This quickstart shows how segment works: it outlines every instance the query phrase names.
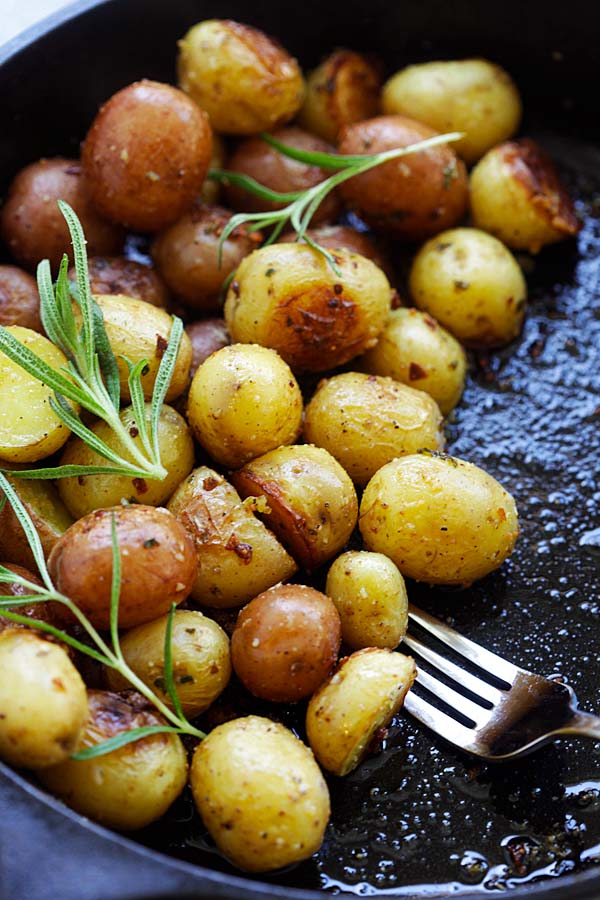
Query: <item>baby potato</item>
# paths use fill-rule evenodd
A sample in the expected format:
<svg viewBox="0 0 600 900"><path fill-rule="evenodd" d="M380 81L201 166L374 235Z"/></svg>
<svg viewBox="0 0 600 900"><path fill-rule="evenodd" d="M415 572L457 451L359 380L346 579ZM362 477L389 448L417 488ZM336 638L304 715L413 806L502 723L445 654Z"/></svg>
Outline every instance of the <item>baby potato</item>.
<svg viewBox="0 0 600 900"><path fill-rule="evenodd" d="M489 151L471 173L471 205L473 221L476 226L496 236L511 248L536 253L544 246L575 236L581 227L576 217L573 202L560 178L553 162L540 146L529 138L503 143Z"/></svg>
<svg viewBox="0 0 600 900"><path fill-rule="evenodd" d="M35 462L53 454L65 444L71 432L51 408L50 401L55 392L0 352L0 394L2 398L0 409L0 460L21 463ZM64 354L43 335L30 329L15 325L6 329L21 344L33 352L56 371L68 364Z"/></svg>
<svg viewBox="0 0 600 900"><path fill-rule="evenodd" d="M384 85L382 97L383 111L387 114L400 114L420 121L441 132L459 131L465 133L464 137L452 145L457 153L469 164L477 161L487 150L510 137L517 130L522 112L521 100L516 86L507 71L486 59L470 59L428 62L409 66L396 73Z"/></svg>
<svg viewBox="0 0 600 900"><path fill-rule="evenodd" d="M259 716L250 716L229 721L217 727L197 747L191 764L190 779L195 804L208 830L221 852L240 868L249 872L271 871L308 858L320 847L330 813L330 804L327 786L310 750L290 731L280 724Z"/></svg>
<svg viewBox="0 0 600 900"><path fill-rule="evenodd" d="M403 575L428 583L467 586L498 568L512 552L519 532L515 500L492 476L473 464L451 457L420 454L399 458L389 463L377 472L366 487L361 504L359 526L367 549L385 554L394 562Z"/></svg>
<svg viewBox="0 0 600 900"><path fill-rule="evenodd" d="M457 338L468 346L494 347L506 344L519 335L524 317L527 294L526 282L519 265L508 249L498 240L480 229L460 228L441 233L424 245L415 258L409 275L409 287L415 305L435 318Z"/></svg>
<svg viewBox="0 0 600 900"><path fill-rule="evenodd" d="M31 275L15 266L7 265L0 265L0 325L5 326L17 325L43 333L43 328L40 315L40 302L36 280Z"/></svg>
<svg viewBox="0 0 600 900"><path fill-rule="evenodd" d="M60 628L61 620L56 611L56 601L34 601L26 605L0 609L0 631L6 628L25 628L30 627L25 624L13 621L3 613L10 611L30 619L37 619ZM21 566L2 561L0 564L18 576L43 587L43 583L35 573ZM14 596L16 600L20 600L24 595L30 595L30 590L18 582L3 583L0 593L7 596ZM46 640L54 640L46 632L44 636Z"/></svg>
<svg viewBox="0 0 600 900"><path fill-rule="evenodd" d="M305 100L297 118L301 126L332 143L336 143L342 127L376 116L379 110L381 83L379 68L362 55L351 50L339 49L330 54L308 77Z"/></svg>
<svg viewBox="0 0 600 900"><path fill-rule="evenodd" d="M347 473L327 450L309 444L278 448L248 463L241 469L231 474L231 480L243 497L255 496L265 498L267 506L260 511L266 523L299 564L310 572L336 554L348 540L357 521L357 497L352 483Z"/></svg>
<svg viewBox="0 0 600 900"><path fill-rule="evenodd" d="M60 498L54 485L50 481L21 479L4 472L31 519L38 534L46 558L60 537L73 523L73 519ZM34 557L21 525L13 511L10 503L6 502L0 512L0 557L25 568L36 571L37 567Z"/></svg>
<svg viewBox="0 0 600 900"><path fill-rule="evenodd" d="M258 596L240 611L231 644L233 668L245 687L254 695L269 701L291 703L311 695L323 682L331 672L337 660L341 638L340 617L333 602L325 595L309 587L294 584L276 586Z"/></svg>
<svg viewBox="0 0 600 900"><path fill-rule="evenodd" d="M300 107L304 92L304 83L298 63L275 41L259 30L234 21L213 19L201 22L191 28L179 43L178 75L181 88L207 113L215 131L227 134L246 135L271 130L291 119Z"/></svg>
<svg viewBox="0 0 600 900"><path fill-rule="evenodd" d="M221 318L211 318L192 322L184 327L192 345L192 360L189 377L193 378L199 366L213 353L229 345L230 340L225 321Z"/></svg>
<svg viewBox="0 0 600 900"><path fill-rule="evenodd" d="M242 502L236 490L220 474L206 467L199 467L183 482L172 497L168 508L181 522L195 545L198 557L198 573L192 589L192 599L198 604L209 607L224 608L238 607L274 584L288 579L296 570L296 564L276 538L254 514L260 503L255 501Z"/></svg>
<svg viewBox="0 0 600 900"><path fill-rule="evenodd" d="M349 551L338 557L329 569L325 591L332 600L340 616L343 643L354 650L370 647L395 649L406 633L408 618L408 600L404 579L395 564L384 554L365 551Z"/></svg>
<svg viewBox="0 0 600 900"><path fill-rule="evenodd" d="M240 226L226 239L220 252L220 237L232 214L228 209L197 204L192 210L157 236L152 247L152 255L157 268L170 289L184 303L197 312L218 312L222 306L220 294L224 281L237 267L244 257L261 244L262 237L258 232L249 233L246 226Z"/></svg>
<svg viewBox="0 0 600 900"><path fill-rule="evenodd" d="M251 137L240 143L229 160L228 170L251 177L269 189L282 193L307 190L322 182L331 175L331 171L294 160L284 155L264 141L261 137ZM297 149L313 152L334 153L335 148L318 137L295 126L275 130L272 136L282 143ZM254 212L282 209L286 204L265 200L234 184L225 183L225 191L229 204L236 210ZM340 202L333 191L325 198L312 217L313 224L334 220L340 213Z"/></svg>
<svg viewBox="0 0 600 900"><path fill-rule="evenodd" d="M169 85L149 80L142 80L129 85L111 96L99 110L85 139L82 149L82 166L91 199L98 211L112 221L140 231L156 231L177 220L193 203L199 192L207 172L211 154L212 134L207 115L181 91Z"/></svg>
<svg viewBox="0 0 600 900"><path fill-rule="evenodd" d="M88 706L85 685L64 649L56 643L45 640L36 633L25 628L10 628L0 631L0 744L0 758L14 766L35 769L52 766L65 760L75 750L88 713Z"/></svg>
<svg viewBox="0 0 600 900"><path fill-rule="evenodd" d="M94 510L113 506L125 502L156 506L163 504L192 469L194 461L194 446L190 431L183 417L170 406L163 405L159 419L158 440L161 462L167 473L163 480L158 480L116 475L85 475L60 479L58 485L60 497L71 514L76 518L81 518ZM74 437L67 445L61 458L61 465L77 464L90 466L106 464L106 460L79 438ZM101 439L112 449L130 461L132 457L122 446L114 432L107 423L99 421L90 427L94 434ZM137 446L141 449L142 445L133 408L127 407L121 411L120 417ZM150 405L146 404L147 423L150 421Z"/></svg>
<svg viewBox="0 0 600 900"><path fill-rule="evenodd" d="M340 188L343 199L372 227L409 240L422 240L456 224L466 214L468 199L468 185L465 166L449 145L435 147L393 160L346 181ZM425 124L404 116L381 116L349 126L342 131L339 152L343 154L373 154L410 145L433 136L438 133Z"/></svg>
<svg viewBox="0 0 600 900"><path fill-rule="evenodd" d="M148 303L128 296L107 294L94 297L102 313L109 342L117 359L122 399L130 400L128 383L129 369L123 357L135 364L142 359L147 359L147 370L140 378L146 400L151 398L159 366L167 346L172 326L172 318L167 312ZM173 374L165 398L167 402L180 396L187 387L192 355L191 343L185 332L181 339Z"/></svg>
<svg viewBox="0 0 600 900"><path fill-rule="evenodd" d="M374 345L390 311L391 291L389 283L383 272L369 260L346 250L333 251L333 255L341 273L338 277L324 256L309 246L297 243L279 243L259 249L243 260L228 291L225 307L225 317L232 340L245 343L255 342L276 350L294 371L321 371L340 365Z"/></svg>
<svg viewBox="0 0 600 900"><path fill-rule="evenodd" d="M176 610L173 618L171 643L173 676L178 696L185 715L191 719L208 708L224 689L229 681L231 670L229 639L221 627L211 619L204 616L201 612L189 610ZM164 672L164 653L166 628L168 616L164 616L129 631L121 638L121 648L126 662L133 671L169 708L174 707L165 689ZM114 668L105 668L105 676L109 689L117 691L130 688L129 682Z"/></svg>
<svg viewBox="0 0 600 900"><path fill-rule="evenodd" d="M221 169L225 168L226 154L226 149L224 141L217 133L213 132L212 139L212 149L208 170ZM205 204L214 205L218 204L221 193L221 186L219 182L206 178L203 184L198 198Z"/></svg>
<svg viewBox="0 0 600 900"><path fill-rule="evenodd" d="M344 249L368 259L375 263L386 275L391 282L393 278L393 271L390 261L381 249L370 236L349 226L341 225L322 225L316 228L308 229L306 233L307 237L311 238L323 248L334 250ZM280 242L296 242L297 236L295 232L288 232L280 238Z"/></svg>
<svg viewBox="0 0 600 900"><path fill-rule="evenodd" d="M387 649L365 648L342 660L334 675L311 697L306 714L306 727L309 744L321 766L339 776L347 775L362 761L375 734L381 729L386 727L402 706L404 699L416 676L416 669L413 659Z"/></svg>
<svg viewBox="0 0 600 900"><path fill-rule="evenodd" d="M59 198L69 203L81 221L90 255L119 253L125 237L122 229L102 218L91 201L87 185L82 176L82 168L78 160L58 158L41 160L27 166L16 175L9 189L9 195L0 212L0 233L15 259L28 270L35 271L40 260L48 258L56 275L64 252L72 257L69 229L57 204Z"/></svg>
<svg viewBox="0 0 600 900"><path fill-rule="evenodd" d="M161 817L184 788L187 776L186 754L178 734L156 733L105 754L85 760L68 759L39 773L42 784L78 812L108 827L124 831L140 829ZM92 690L88 692L89 716L77 748L80 752L135 728L158 726L166 723L142 696L132 691L125 697L104 691Z"/></svg>
<svg viewBox="0 0 600 900"><path fill-rule="evenodd" d="M413 308L398 308L391 311L388 321L376 345L360 359L360 368L375 375L387 376L425 392L435 400L443 414L447 415L458 403L463 392L466 370L466 355L460 343L430 315Z"/></svg>
<svg viewBox="0 0 600 900"><path fill-rule="evenodd" d="M191 384L188 399L188 420L195 436L205 450L223 465L236 467L281 445L293 443L300 433L303 403L300 389L289 367L273 350L253 344L234 344L223 348L210 356L198 369Z"/></svg>
<svg viewBox="0 0 600 900"><path fill-rule="evenodd" d="M163 309L167 307L170 298L168 290L155 271L148 266L123 257L94 256L88 258L88 268L91 291L97 295L120 295L142 301ZM76 280L76 274L73 266L69 272L69 278Z"/></svg>
<svg viewBox="0 0 600 900"><path fill-rule="evenodd" d="M322 381L306 408L303 434L308 442L324 448L336 458L357 485L364 486L378 469L393 458L416 452L421 449L442 450L444 445L443 422L438 406L428 394L385 377L353 372L347 372Z"/></svg>
<svg viewBox="0 0 600 900"><path fill-rule="evenodd" d="M180 523L167 509L139 505L98 510L80 519L65 532L51 551L48 562L49 571L57 589L68 596L97 628L108 629L110 622L110 600L113 565L112 542L112 521L114 516L121 561L121 585L118 620L119 626L125 628L137 626L153 620L169 611L172 603L180 604L189 595L196 575L197 559L193 543Z"/></svg>

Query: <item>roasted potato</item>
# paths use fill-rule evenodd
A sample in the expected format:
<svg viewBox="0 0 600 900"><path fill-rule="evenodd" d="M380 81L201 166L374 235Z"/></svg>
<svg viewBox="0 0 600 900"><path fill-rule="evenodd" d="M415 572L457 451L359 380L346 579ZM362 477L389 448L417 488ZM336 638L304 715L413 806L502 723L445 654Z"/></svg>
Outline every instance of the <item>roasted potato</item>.
<svg viewBox="0 0 600 900"><path fill-rule="evenodd" d="M13 607L0 609L0 631L6 628L34 628L28 624L13 621L4 613L9 612L18 614L28 619L36 619L56 627L60 627L61 619L57 613L55 601L44 601L40 600ZM2 560L0 564L11 571L18 577L43 587L43 583L38 576L26 568ZM16 601L21 601L24 595L30 595L30 589L16 581L11 583L4 582L0 591L1 595L14 596ZM54 639L46 633L44 637L49 640Z"/></svg>
<svg viewBox="0 0 600 900"><path fill-rule="evenodd" d="M388 257L370 236L349 226L343 225L322 225L307 230L306 235L322 247L326 249L335 250L344 249L371 260L385 273L389 280L393 279L394 272ZM297 236L295 232L287 232L279 238L281 242L296 242Z"/></svg>
<svg viewBox="0 0 600 900"><path fill-rule="evenodd" d="M163 815L185 786L188 770L185 750L177 734L158 733L129 744L111 752L84 760L69 759L38 774L44 785L78 812L110 827L125 831L143 828ZM89 715L77 749L84 750L136 728L166 724L142 696L131 691L127 697L93 689L89 694Z"/></svg>
<svg viewBox="0 0 600 900"><path fill-rule="evenodd" d="M193 543L180 523L167 509L139 505L131 505L96 511L80 519L65 532L51 551L48 562L49 571L57 589L68 596L97 628L109 628L111 583L113 568L112 539L112 522L114 517L121 561L121 586L118 617L119 627L129 628L151 621L168 612L172 603L180 604L190 593L197 571L197 558Z"/></svg>
<svg viewBox="0 0 600 900"><path fill-rule="evenodd" d="M217 133L213 132L212 139L212 147L211 156L209 164L209 170L219 169L223 169L226 163L226 149L224 141ZM221 187L220 182L206 178L202 186L199 197L202 202L206 204L214 205L219 202L221 194Z"/></svg>
<svg viewBox="0 0 600 900"><path fill-rule="evenodd" d="M384 85L382 97L383 111L387 114L398 114L410 117L426 124L440 132L462 131L465 136L453 144L454 149L468 163L474 163L490 148L512 136L518 127L522 111L519 93L509 74L499 66L484 59L469 59L423 63L409 66L396 73Z"/></svg>
<svg viewBox="0 0 600 900"><path fill-rule="evenodd" d="M393 458L423 449L440 450L444 447L443 422L438 406L428 394L385 377L353 372L347 372L322 381L306 408L303 434L308 442L324 448L336 458L357 485L364 486L378 469Z"/></svg>
<svg viewBox="0 0 600 900"><path fill-rule="evenodd" d="M82 165L88 191L95 207L110 220L139 231L156 231L177 220L194 202L205 178L211 156L212 134L207 115L182 92L170 85L148 80L143 80L129 85L111 96L99 110L85 139L82 150Z"/></svg>
<svg viewBox="0 0 600 900"><path fill-rule="evenodd" d="M374 228L408 240L422 240L458 223L466 213L468 198L468 185L465 166L449 145L435 147L393 160L346 181L339 189L344 201ZM403 116L381 116L344 128L338 151L343 154L373 154L409 145L434 136L437 132L422 123Z"/></svg>
<svg viewBox="0 0 600 900"><path fill-rule="evenodd" d="M247 501L243 503L234 488L218 473L206 467L199 467L179 487L169 502L169 510L179 519L194 542L198 556L198 573L192 589L192 598L198 604L210 607L238 607L274 584L288 579L296 570L296 564L276 538L254 514L256 508L260 508L260 502Z"/></svg>
<svg viewBox="0 0 600 900"><path fill-rule="evenodd" d="M199 367L193 379L188 396L188 420L195 436L205 450L224 465L237 468L250 460L282 445L293 443L300 433L303 407L300 389L290 369L275 351L253 344L233 344L215 352Z"/></svg>
<svg viewBox="0 0 600 900"><path fill-rule="evenodd" d="M276 350L294 371L322 371L342 364L372 346L383 328L390 310L391 288L383 272L369 260L345 250L332 251L341 275L336 275L326 258L312 248L302 244L280 243L259 249L243 260L228 291L224 315L233 341L247 343L255 342Z"/></svg>
<svg viewBox="0 0 600 900"><path fill-rule="evenodd" d="M179 43L178 73L180 86L209 116L212 125L216 131L227 134L246 135L271 130L291 119L301 105L304 92L304 83L298 64L279 44L257 29L234 21L213 19L201 22L191 28Z"/></svg>
<svg viewBox="0 0 600 900"><path fill-rule="evenodd" d="M493 347L508 343L519 334L525 313L527 290L525 279L519 265L510 252L500 241L481 230L470 228L460 228L441 233L424 245L415 258L409 276L410 291L416 306L432 316L467 346Z"/></svg>
<svg viewBox="0 0 600 900"><path fill-rule="evenodd" d="M359 526L367 549L382 553L391 558L403 575L432 584L468 585L499 567L513 550L519 531L515 500L495 479L479 467L460 459L430 454L419 454L394 460L378 471L366 487L361 504Z"/></svg>
<svg viewBox="0 0 600 900"><path fill-rule="evenodd" d="M74 521L59 496L55 487L50 481L21 479L6 472L6 475L31 519L38 534L45 557L47 557L55 543ZM10 503L6 502L0 512L0 558L35 571L37 567L34 557L21 525L13 511Z"/></svg>
<svg viewBox="0 0 600 900"><path fill-rule="evenodd" d="M276 586L256 597L240 612L232 638L231 649L234 670L246 688L254 695L270 701L290 703L309 696L324 682L336 663L341 639L340 618L332 601L325 595L309 587L293 584Z"/></svg>
<svg viewBox="0 0 600 900"><path fill-rule="evenodd" d="M119 295L140 300L160 308L167 308L170 298L169 291L154 269L135 261L122 257L93 256L88 258L88 269L91 289L94 294L101 295ZM74 267L69 271L69 278L75 281L76 275Z"/></svg>
<svg viewBox="0 0 600 900"><path fill-rule="evenodd" d="M306 728L310 747L321 765L338 776L344 776L353 770L363 759L375 734L387 725L399 710L416 676L416 668L412 658L386 649L365 648L342 660L334 675L311 697L306 714Z"/></svg>
<svg viewBox="0 0 600 900"><path fill-rule="evenodd" d="M460 343L430 315L413 308L398 308L391 311L388 321L376 345L359 360L360 368L372 374L391 377L397 381L427 393L435 400L443 414L447 415L458 403L463 391L467 364L465 353Z"/></svg>
<svg viewBox="0 0 600 900"><path fill-rule="evenodd" d="M237 866L249 872L269 871L306 859L320 847L330 812L329 793L324 779L309 749L284 726L262 717L250 716L219 725L198 746L193 757L190 774L193 797L205 825L220 850Z"/></svg>
<svg viewBox="0 0 600 900"><path fill-rule="evenodd" d="M40 313L40 303L36 280L31 275L15 266L5 265L0 265L0 325L5 326L17 325L43 333L43 328Z"/></svg>
<svg viewBox="0 0 600 900"><path fill-rule="evenodd" d="M0 746L0 759L18 767L39 769L62 762L75 750L88 713L88 708L85 685L64 649L56 643L45 640L38 634L27 629L10 627L0 631Z"/></svg>
<svg viewBox="0 0 600 900"><path fill-rule="evenodd" d="M185 329L192 344L192 361L190 371L190 379L194 376L198 368L211 354L229 345L230 340L225 321L221 318L211 318L193 322L187 325Z"/></svg>
<svg viewBox="0 0 600 900"><path fill-rule="evenodd" d="M364 551L350 551L338 557L330 567L327 577L325 592L333 601L341 619L342 637L344 644L354 650L370 647L395 649L406 633L408 618L408 600L404 579L395 564L383 554Z"/></svg>
<svg viewBox="0 0 600 900"><path fill-rule="evenodd" d="M476 226L494 235L513 249L536 253L544 246L575 236L581 227L576 217L573 202L560 178L553 162L540 146L529 138L503 143L489 151L471 173L471 204L473 221Z"/></svg>
<svg viewBox="0 0 600 900"><path fill-rule="evenodd" d="M357 515L357 498L353 485L348 475L331 454L324 449L308 445L297 445L274 450L250 462L231 476L232 482L243 497L255 496L264 498L267 505L261 512L263 519L298 563L308 570L313 570L336 554L346 543L356 523Z"/></svg>

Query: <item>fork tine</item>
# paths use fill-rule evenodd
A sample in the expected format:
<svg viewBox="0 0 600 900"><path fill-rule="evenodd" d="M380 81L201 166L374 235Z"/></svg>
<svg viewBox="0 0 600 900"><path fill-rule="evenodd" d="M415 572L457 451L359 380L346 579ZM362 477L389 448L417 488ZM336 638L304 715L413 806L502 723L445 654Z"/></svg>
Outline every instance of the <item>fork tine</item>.
<svg viewBox="0 0 600 900"><path fill-rule="evenodd" d="M452 744L477 755L481 755L481 749L476 742L476 732L472 729L466 727L435 707L426 700L416 694L414 690L410 690L406 696L404 703L404 708L423 724Z"/></svg>
<svg viewBox="0 0 600 900"><path fill-rule="evenodd" d="M438 699L442 701L468 719L478 728L486 724L490 716L490 711L474 703L422 669L418 669L416 681L429 691Z"/></svg>
<svg viewBox="0 0 600 900"><path fill-rule="evenodd" d="M483 671L503 680L510 686L519 672L524 671L503 658L487 650L476 643L461 635L443 623L419 609L410 604L409 613L411 619L458 653L463 655L469 661L479 666Z"/></svg>
<svg viewBox="0 0 600 900"><path fill-rule="evenodd" d="M494 705L498 704L503 696L501 691L462 668L412 636L406 635L403 640L406 645L423 659L452 679L457 684L468 690L476 696L480 697Z"/></svg>

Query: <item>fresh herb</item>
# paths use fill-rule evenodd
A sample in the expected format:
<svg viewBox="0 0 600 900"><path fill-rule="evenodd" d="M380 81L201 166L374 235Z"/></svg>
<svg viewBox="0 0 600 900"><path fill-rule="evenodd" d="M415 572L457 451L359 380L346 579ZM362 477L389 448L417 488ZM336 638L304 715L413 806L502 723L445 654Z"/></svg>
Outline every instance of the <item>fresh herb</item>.
<svg viewBox="0 0 600 900"><path fill-rule="evenodd" d="M219 265L221 260L224 243L234 230L241 225L247 224L249 232L273 228L265 244L275 243L288 222L296 233L297 241L304 241L324 256L336 274L340 272L333 255L310 237L306 232L315 213L326 196L342 183L389 161L443 144L458 140L462 137L461 133L454 132L435 136L401 148L396 148L376 154L346 155L301 150L283 144L268 134L261 134L262 139L285 156L310 165L338 171L320 183L304 191L282 193L271 190L250 177L234 172L223 170L211 170L208 174L209 179L243 188L263 200L285 204L281 210L252 213L238 213L231 218L223 230L219 244Z"/></svg>
<svg viewBox="0 0 600 900"><path fill-rule="evenodd" d="M149 408L146 404L141 379L149 361L143 359L134 365L128 361L129 373L128 382L140 448L120 418L120 387L117 361L108 339L101 310L91 294L83 229L73 209L63 201L57 201L71 233L76 273L76 285L70 285L68 278L68 256L63 256L57 280L53 286L49 260L39 263L37 274L42 322L49 338L67 357L67 365L59 370L54 369L0 325L0 352L55 392L49 403L59 419L88 446L111 464L91 466L71 465L13 471L16 477L32 479L48 479L99 474L123 475L160 480L168 474L161 464L158 433L161 409L174 369L183 329L182 321L174 316L169 340L160 363ZM124 456L112 449L82 422L73 405L79 405L108 424L120 443ZM82 325L78 327L72 301L80 308Z"/></svg>
<svg viewBox="0 0 600 900"><path fill-rule="evenodd" d="M108 667L115 669L162 714L169 724L133 729L104 742L84 749L73 754L74 759L87 759L104 754L149 735L159 733L187 734L202 739L206 735L190 723L184 715L175 685L171 643L175 604L171 606L165 632L164 661L164 686L175 711L156 695L131 669L124 658L120 644L118 626L119 599L121 582L121 560L117 536L115 516L113 512L111 527L113 565L112 570L110 615L110 639L106 641L72 600L56 589L48 571L39 537L31 518L5 475L0 472L0 486L24 532L39 570L43 586L0 565L0 583L20 585L27 593L19 596L0 595L0 609L2 616L17 623L48 633L67 645ZM91 646L44 621L21 615L13 610L33 602L57 602L63 605L72 613L91 641Z"/></svg>

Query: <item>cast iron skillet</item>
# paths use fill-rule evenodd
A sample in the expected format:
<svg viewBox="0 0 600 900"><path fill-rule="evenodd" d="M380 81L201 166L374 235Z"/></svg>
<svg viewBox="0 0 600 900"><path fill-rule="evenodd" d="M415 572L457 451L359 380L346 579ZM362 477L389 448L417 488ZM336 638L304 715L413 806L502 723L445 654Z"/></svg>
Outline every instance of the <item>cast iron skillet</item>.
<svg viewBox="0 0 600 900"><path fill-rule="evenodd" d="M481 465L501 480L518 498L523 534L513 559L470 591L446 592L411 585L411 597L486 645L535 671L562 673L575 687L583 708L600 710L598 616L600 395L599 204L592 203L600 184L596 35L600 32L600 7L585 0L507 0L495 5L458 0L273 2L257 0L250 6L238 0L84 0L0 50L0 197L19 166L43 156L76 152L99 103L120 87L143 76L172 81L176 41L192 23L211 16L238 18L274 33L308 67L333 46L349 46L381 55L389 72L412 60L482 55L506 65L523 91L527 116L523 132L540 134L576 193L585 225L579 240L546 251L533 263L526 259L532 303L522 338L501 354L475 357L465 398L449 429L450 451ZM491 889L513 888L517 898L600 898L600 749L592 743L564 741L518 764L488 767L458 754L402 716L392 728L386 749L344 781L331 780L334 814L325 845L315 859L265 880L242 877L215 853L186 796L136 843L85 821L12 771L0 766L0 896L33 900L125 900L129 898L317 898L316 889L411 896L488 895Z"/></svg>

